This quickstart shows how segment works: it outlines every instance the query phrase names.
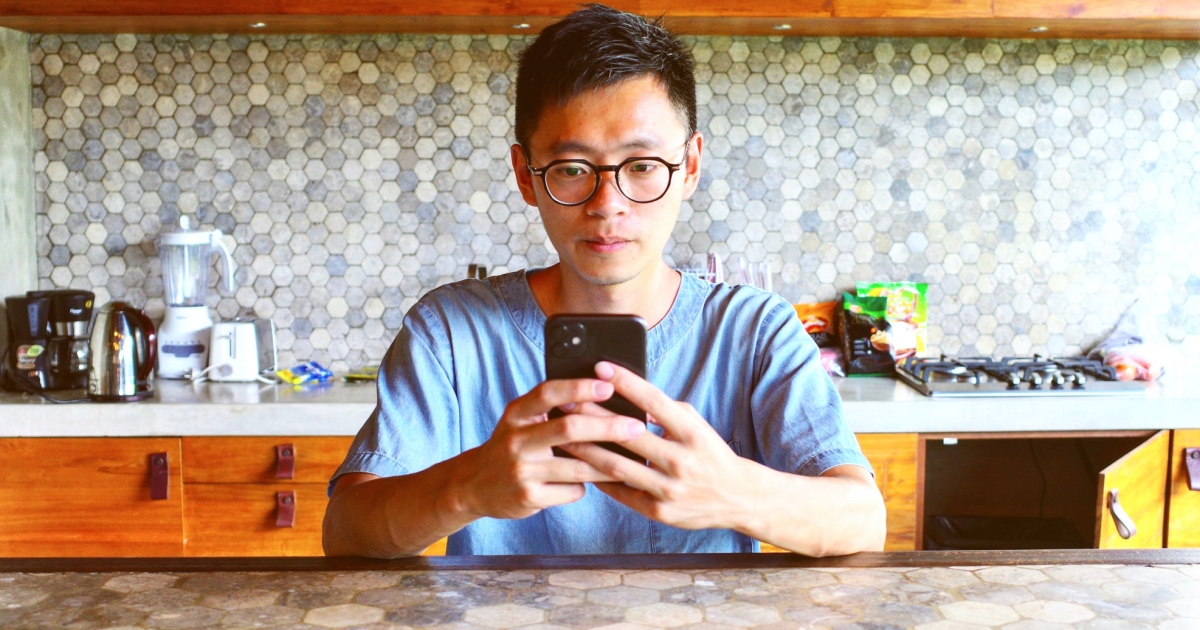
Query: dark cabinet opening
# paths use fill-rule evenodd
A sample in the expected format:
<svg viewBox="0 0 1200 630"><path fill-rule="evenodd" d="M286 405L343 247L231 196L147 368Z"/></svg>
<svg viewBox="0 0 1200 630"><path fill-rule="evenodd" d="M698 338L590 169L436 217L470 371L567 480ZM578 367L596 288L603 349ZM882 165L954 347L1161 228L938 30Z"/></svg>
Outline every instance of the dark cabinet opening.
<svg viewBox="0 0 1200 630"><path fill-rule="evenodd" d="M1091 548L1101 544L1098 519L1112 517L1104 507L1102 472L1146 442L1151 433L1130 433L1103 437L1058 434L1065 437L1022 436L1018 437L960 437L956 439L929 439L925 445L924 526L923 545L924 549L982 549Z"/></svg>

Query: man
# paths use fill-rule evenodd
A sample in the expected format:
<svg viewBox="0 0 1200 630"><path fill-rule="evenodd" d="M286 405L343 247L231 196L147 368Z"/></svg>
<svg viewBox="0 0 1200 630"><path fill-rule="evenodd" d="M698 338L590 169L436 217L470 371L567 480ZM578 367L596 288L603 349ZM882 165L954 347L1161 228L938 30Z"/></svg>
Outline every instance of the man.
<svg viewBox="0 0 1200 630"><path fill-rule="evenodd" d="M378 405L335 475L324 530L325 553L390 557L416 554L448 535L448 554L755 552L758 540L814 556L882 548L885 511L867 463L841 418L840 400L790 305L771 293L712 284L674 271L661 260L683 201L695 191L700 175L703 138L696 130L695 86L690 52L657 23L592 4L545 30L521 56L517 82L516 137L510 156L524 199L537 207L561 261L555 266L444 286L430 292L410 311L380 370ZM647 323L647 381L607 362L596 365L596 378L542 382L545 317L561 313L639 314ZM650 415L650 427L597 406L618 392ZM593 443L615 441L649 460L650 465L623 458ZM567 415L549 420L547 414L557 406ZM576 458L554 457L556 445Z"/></svg>

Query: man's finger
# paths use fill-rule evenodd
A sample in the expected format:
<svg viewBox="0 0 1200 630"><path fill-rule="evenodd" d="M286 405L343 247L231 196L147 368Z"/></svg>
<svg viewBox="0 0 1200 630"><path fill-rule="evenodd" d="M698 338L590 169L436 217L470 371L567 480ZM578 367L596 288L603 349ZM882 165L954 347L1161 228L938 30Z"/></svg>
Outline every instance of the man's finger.
<svg viewBox="0 0 1200 630"><path fill-rule="evenodd" d="M596 483L595 487L612 498L648 518L653 518L655 503L654 497L646 492L622 483Z"/></svg>
<svg viewBox="0 0 1200 630"><path fill-rule="evenodd" d="M689 413L687 409L647 381L625 368L609 362L599 362L595 368L597 376L604 381L610 382L622 396L654 418L654 422L681 440L690 435L696 424L696 416Z"/></svg>
<svg viewBox="0 0 1200 630"><path fill-rule="evenodd" d="M611 451L595 444L581 443L564 445L564 449L599 472L609 477L611 481L622 482L655 495L660 495L662 486L670 481L668 477L660 471ZM622 445L633 450L634 442L628 442ZM661 440L655 436L649 436Z"/></svg>
<svg viewBox="0 0 1200 630"><path fill-rule="evenodd" d="M512 418L522 420L541 417L555 408L572 403L601 402L611 397L613 392L613 384L594 379L573 379L571 380L553 380L543 382L526 394L515 399L510 403L505 414Z"/></svg>
<svg viewBox="0 0 1200 630"><path fill-rule="evenodd" d="M578 459L572 459L560 457L554 457L544 462L544 467L539 475L541 482L555 484L601 483L615 481L614 478L598 470L585 461Z"/></svg>
<svg viewBox="0 0 1200 630"><path fill-rule="evenodd" d="M573 413L541 423L523 428L525 444L532 449L546 449L551 447L574 442L625 442L646 433L645 425L638 420L619 415L603 416L595 416Z"/></svg>

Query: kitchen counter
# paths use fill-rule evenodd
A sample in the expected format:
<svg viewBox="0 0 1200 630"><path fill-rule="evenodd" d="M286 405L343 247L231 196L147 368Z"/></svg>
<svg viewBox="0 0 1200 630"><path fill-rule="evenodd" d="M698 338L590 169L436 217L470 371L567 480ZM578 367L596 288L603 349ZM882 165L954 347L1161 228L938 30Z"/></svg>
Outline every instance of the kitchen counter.
<svg viewBox="0 0 1200 630"><path fill-rule="evenodd" d="M307 388L255 383L206 383L195 385L179 381L158 381L154 399L136 403L87 403L58 406L31 395L0 392L0 437L188 436L193 435L355 435L374 407L376 394L373 383L335 383ZM1004 397L931 400L892 378L876 377L834 379L843 399L846 421L856 433L945 433L1055 431L1110 431L1200 428L1198 369L1174 372L1165 382L1148 384L1145 396ZM56 392L59 398L82 397L82 391Z"/></svg>
<svg viewBox="0 0 1200 630"><path fill-rule="evenodd" d="M999 552L885 552L821 559L785 554L629 556L420 558L386 561L346 558L241 559L0 559L0 627L92 627L169 628L227 626L354 627L510 627L643 628L687 626L716 628L875 627L970 627L1007 625L1046 628L1095 623L1108 627L1194 628L1200 613L1200 552L1188 550Z"/></svg>

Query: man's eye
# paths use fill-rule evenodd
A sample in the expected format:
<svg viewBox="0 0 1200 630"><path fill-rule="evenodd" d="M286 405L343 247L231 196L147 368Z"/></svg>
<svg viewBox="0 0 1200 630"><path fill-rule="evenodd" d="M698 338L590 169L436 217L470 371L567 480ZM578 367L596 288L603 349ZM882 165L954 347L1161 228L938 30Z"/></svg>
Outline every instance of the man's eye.
<svg viewBox="0 0 1200 630"><path fill-rule="evenodd" d="M581 166L575 165L563 165L555 168L555 175L559 177L570 178L580 177L587 174L587 170Z"/></svg>
<svg viewBox="0 0 1200 630"><path fill-rule="evenodd" d="M651 161L646 161L642 162L634 162L627 165L626 170L632 174L643 175L651 173L661 166L657 162Z"/></svg>

